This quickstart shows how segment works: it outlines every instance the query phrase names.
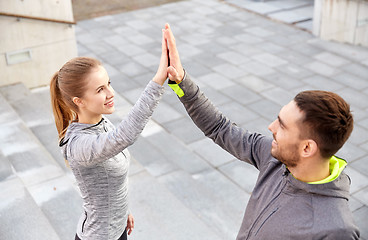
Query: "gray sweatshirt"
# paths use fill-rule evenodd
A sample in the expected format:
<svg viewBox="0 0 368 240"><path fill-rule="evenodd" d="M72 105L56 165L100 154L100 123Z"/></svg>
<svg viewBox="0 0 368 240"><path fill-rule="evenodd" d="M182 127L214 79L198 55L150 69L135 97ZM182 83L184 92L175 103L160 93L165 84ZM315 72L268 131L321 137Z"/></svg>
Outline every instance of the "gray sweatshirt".
<svg viewBox="0 0 368 240"><path fill-rule="evenodd" d="M206 96L201 92L196 84L187 76L179 85L185 94L180 99L193 121L203 132L209 138L238 159L251 164L259 170L259 175L246 209L237 240L254 239L261 240L317 240L321 239L328 240L338 240L359 239L359 232L353 221L352 214L348 206L350 179L343 171L334 181L323 184L310 184L299 181L292 176L283 164L271 156L271 147L272 139L256 133L251 133L237 126L216 109Z"/></svg>
<svg viewBox="0 0 368 240"><path fill-rule="evenodd" d="M77 227L77 234L81 239L96 240L116 240L121 236L125 229L127 224L128 208L128 171L130 155L126 148L135 142L141 132L152 114L154 109L157 105L163 93L164 88L151 80L130 112L116 128L106 119L103 119L98 123L94 125L75 122L71 123L67 130L65 137L61 140L60 144L62 152L65 158L69 163L80 190L83 201L84 212L81 217Z"/></svg>

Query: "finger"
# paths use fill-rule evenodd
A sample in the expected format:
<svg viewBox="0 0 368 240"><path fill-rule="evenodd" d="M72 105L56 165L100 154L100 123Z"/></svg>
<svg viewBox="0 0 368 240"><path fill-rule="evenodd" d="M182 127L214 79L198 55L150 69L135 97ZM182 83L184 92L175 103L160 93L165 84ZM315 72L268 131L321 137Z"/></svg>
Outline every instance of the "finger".
<svg viewBox="0 0 368 240"><path fill-rule="evenodd" d="M169 49L173 49L171 47L172 44L174 47L175 43L175 38L168 23L167 22L165 26L166 32L166 37L168 40L169 45Z"/></svg>
<svg viewBox="0 0 368 240"><path fill-rule="evenodd" d="M165 31L166 30L162 29L162 51L163 55L165 53L166 55L167 51L167 45L165 37Z"/></svg>

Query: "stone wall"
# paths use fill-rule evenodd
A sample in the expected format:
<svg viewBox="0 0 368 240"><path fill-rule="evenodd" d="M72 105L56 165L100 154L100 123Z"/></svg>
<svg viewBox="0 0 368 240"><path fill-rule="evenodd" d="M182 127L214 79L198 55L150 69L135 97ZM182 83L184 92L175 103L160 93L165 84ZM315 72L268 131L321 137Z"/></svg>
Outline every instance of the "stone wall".
<svg viewBox="0 0 368 240"><path fill-rule="evenodd" d="M315 0L314 17L314 23L313 30L314 34L325 40L331 40L365 46L368 46L368 0Z"/></svg>
<svg viewBox="0 0 368 240"><path fill-rule="evenodd" d="M62 21L73 22L73 15L72 11L71 0L39 0L29 1L16 0L12 1L0 1L0 29L1 33L0 50L0 86L6 85L18 82L23 82L27 87L31 88L48 84L53 73L61 67L61 65L71 58L77 56L77 52L74 28L74 24L46 21L32 18L45 18ZM8 14L31 17L31 18L8 16Z"/></svg>

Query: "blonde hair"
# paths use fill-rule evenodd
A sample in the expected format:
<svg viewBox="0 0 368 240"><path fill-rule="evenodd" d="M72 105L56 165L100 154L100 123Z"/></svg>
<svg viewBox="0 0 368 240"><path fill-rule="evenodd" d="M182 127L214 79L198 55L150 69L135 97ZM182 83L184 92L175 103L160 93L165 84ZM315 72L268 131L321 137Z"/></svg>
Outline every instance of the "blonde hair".
<svg viewBox="0 0 368 240"><path fill-rule="evenodd" d="M86 89L86 79L91 71L102 64L96 59L85 57L78 57L72 59L63 65L61 69L54 74L50 82L50 87L51 103L56 126L59 136L59 141L63 138L67 129L71 122L78 119L78 107L73 101L73 97L82 97Z"/></svg>

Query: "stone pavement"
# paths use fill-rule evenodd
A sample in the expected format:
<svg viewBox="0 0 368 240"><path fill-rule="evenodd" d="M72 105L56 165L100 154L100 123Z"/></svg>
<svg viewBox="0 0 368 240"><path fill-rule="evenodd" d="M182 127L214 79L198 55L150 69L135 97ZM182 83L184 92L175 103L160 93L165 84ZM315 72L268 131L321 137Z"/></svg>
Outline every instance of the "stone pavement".
<svg viewBox="0 0 368 240"><path fill-rule="evenodd" d="M238 124L252 131L260 132L270 136L267 125L276 118L281 107L288 102L301 90L318 89L334 91L342 96L351 104L355 119L355 128L351 137L338 155L348 160L349 164L346 170L352 181L350 206L363 239L368 240L368 48L323 41L296 27L274 21L249 11L235 1L191 0L82 21L77 24L76 31L79 55L95 57L102 61L109 74L116 93L116 112L108 118L116 124L125 116L157 69L160 53L161 28L169 21L175 35L184 67L205 93L223 113ZM133 157L130 170L130 198L131 212L135 215L136 227L130 240L187 239L205 240L235 239L248 200L257 177L255 168L237 160L205 137L193 124L176 96L167 88L164 97L138 141L129 148ZM81 209L81 204L72 174L65 166L56 143L56 134L49 105L48 87L28 91L21 84L0 88L0 197L0 239L68 239L72 239Z"/></svg>

